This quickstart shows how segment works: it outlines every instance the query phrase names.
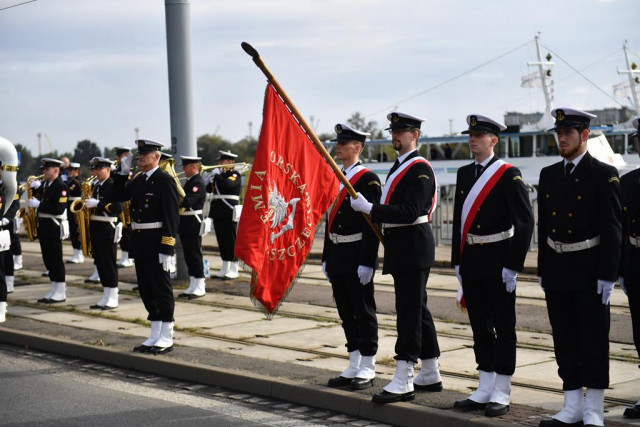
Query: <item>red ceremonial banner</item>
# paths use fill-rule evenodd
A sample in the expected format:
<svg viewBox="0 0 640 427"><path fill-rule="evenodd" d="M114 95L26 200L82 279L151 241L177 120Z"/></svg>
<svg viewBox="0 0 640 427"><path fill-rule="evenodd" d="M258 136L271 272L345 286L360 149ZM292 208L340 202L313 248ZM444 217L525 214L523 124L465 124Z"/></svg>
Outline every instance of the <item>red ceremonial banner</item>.
<svg viewBox="0 0 640 427"><path fill-rule="evenodd" d="M248 180L243 209L239 223L234 254L253 270L251 285L251 299L259 303L270 316L274 314L289 291L311 248L318 222L336 197L338 182L332 170L320 154L270 83L266 91L263 114L263 121L253 166Z"/></svg>

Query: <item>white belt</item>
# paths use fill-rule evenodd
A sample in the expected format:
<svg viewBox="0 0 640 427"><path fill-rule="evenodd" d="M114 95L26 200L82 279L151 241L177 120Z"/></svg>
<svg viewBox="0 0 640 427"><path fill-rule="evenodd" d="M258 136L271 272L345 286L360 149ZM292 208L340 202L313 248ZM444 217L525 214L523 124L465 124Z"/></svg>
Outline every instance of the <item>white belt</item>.
<svg viewBox="0 0 640 427"><path fill-rule="evenodd" d="M75 196L73 197L68 197L68 201L73 201L82 199L82 197L78 196L77 197Z"/></svg>
<svg viewBox="0 0 640 427"><path fill-rule="evenodd" d="M489 235L481 235L467 234L466 239L466 243L470 245L479 244L499 242L500 241L506 240L514 236L514 229L513 227L510 229L502 232Z"/></svg>
<svg viewBox="0 0 640 427"><path fill-rule="evenodd" d="M36 215L40 218L47 218L61 220L66 219L66 209L64 214L60 215L56 215L38 212L38 215Z"/></svg>
<svg viewBox="0 0 640 427"><path fill-rule="evenodd" d="M363 233L362 232L358 233L349 235L341 235L333 233L329 233L329 239L330 239L332 243L336 244L343 243L349 243L358 241L362 240Z"/></svg>
<svg viewBox="0 0 640 427"><path fill-rule="evenodd" d="M428 215L424 215L419 217L412 223L408 224L402 224L384 223L382 224L384 228L388 228L401 227L407 226L416 225L428 222Z"/></svg>
<svg viewBox="0 0 640 427"><path fill-rule="evenodd" d="M221 199L234 200L239 201L240 199L240 197L236 195L220 195L217 194L213 195L212 199L216 200L217 199Z"/></svg>
<svg viewBox="0 0 640 427"><path fill-rule="evenodd" d="M600 235L595 237L581 242L573 243L568 243L556 242L548 237L547 244L558 253L569 252L573 252L587 249L598 246L600 243Z"/></svg>
<svg viewBox="0 0 640 427"><path fill-rule="evenodd" d="M630 244L636 247L640 247L640 237L635 237L629 236Z"/></svg>
<svg viewBox="0 0 640 427"><path fill-rule="evenodd" d="M132 230L142 230L155 229L162 228L163 224L162 222L142 223L133 222L130 224Z"/></svg>
<svg viewBox="0 0 640 427"><path fill-rule="evenodd" d="M179 216L189 216L198 215L202 214L202 210L190 210L188 211L180 212Z"/></svg>
<svg viewBox="0 0 640 427"><path fill-rule="evenodd" d="M118 221L118 217L101 216L95 215L90 215L90 220L95 221L106 222L111 223L115 223Z"/></svg>

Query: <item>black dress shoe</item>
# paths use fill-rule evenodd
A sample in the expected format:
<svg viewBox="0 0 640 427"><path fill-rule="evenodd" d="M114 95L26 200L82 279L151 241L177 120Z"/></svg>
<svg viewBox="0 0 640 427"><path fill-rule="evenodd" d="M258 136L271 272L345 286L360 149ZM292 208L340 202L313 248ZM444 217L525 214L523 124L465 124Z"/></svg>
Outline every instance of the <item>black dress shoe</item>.
<svg viewBox="0 0 640 427"><path fill-rule="evenodd" d="M414 383L414 389L417 391L436 392L440 392L443 390L442 381L437 383L426 385L419 385Z"/></svg>
<svg viewBox="0 0 640 427"><path fill-rule="evenodd" d="M457 401L454 404L454 409L467 412L468 411L484 410L488 403L481 403L468 399L463 400Z"/></svg>
<svg viewBox="0 0 640 427"><path fill-rule="evenodd" d="M47 272L45 272L41 274L41 277L48 277L49 275L49 273Z"/></svg>
<svg viewBox="0 0 640 427"><path fill-rule="evenodd" d="M103 307L102 308L103 311L108 311L117 309L117 306L105 306Z"/></svg>
<svg viewBox="0 0 640 427"><path fill-rule="evenodd" d="M90 309L98 309L102 310L106 307L96 304L89 306Z"/></svg>
<svg viewBox="0 0 640 427"><path fill-rule="evenodd" d="M374 395L372 399L373 403L379 403L383 404L390 403L414 400L415 394L413 391L405 393L391 393L384 390L382 392Z"/></svg>
<svg viewBox="0 0 640 427"><path fill-rule="evenodd" d="M340 376L338 376L330 379L327 384L328 387L337 387L346 386L350 385L353 378L348 378Z"/></svg>
<svg viewBox="0 0 640 427"><path fill-rule="evenodd" d="M583 422L581 421L574 423L565 423L553 418L549 419L543 420L541 420L539 424L539 426L543 427L548 426L583 426Z"/></svg>
<svg viewBox="0 0 640 427"><path fill-rule="evenodd" d="M351 389L356 390L360 390L364 389L369 388L374 385L374 380L373 378L369 379L360 378L356 377L357 378L352 379L350 383L350 385Z"/></svg>
<svg viewBox="0 0 640 427"><path fill-rule="evenodd" d="M142 353L149 353L149 352L153 347L154 346L149 346L142 344L133 348L133 352Z"/></svg>
<svg viewBox="0 0 640 427"><path fill-rule="evenodd" d="M49 304L61 303L66 301L66 299L60 300L46 299L46 301L44 301L44 303Z"/></svg>
<svg viewBox="0 0 640 427"><path fill-rule="evenodd" d="M636 419L640 418L640 405L637 404L633 406L625 409L623 416L626 418Z"/></svg>
<svg viewBox="0 0 640 427"><path fill-rule="evenodd" d="M155 346L150 349L148 353L155 355L162 355L171 352L173 349L173 345L166 347L159 347Z"/></svg>
<svg viewBox="0 0 640 427"><path fill-rule="evenodd" d="M192 295L185 292L178 294L178 298L189 298L189 296Z"/></svg>
<svg viewBox="0 0 640 427"><path fill-rule="evenodd" d="M502 404L495 402L489 402L486 406L484 414L488 417L494 417L504 415L509 412L509 405Z"/></svg>
<svg viewBox="0 0 640 427"><path fill-rule="evenodd" d="M132 291L136 292L134 291L139 291L139 287L137 286L136 286L132 288Z"/></svg>
<svg viewBox="0 0 640 427"><path fill-rule="evenodd" d="M101 282L99 280L95 280L87 278L87 279L84 280L84 283L89 283L96 284Z"/></svg>
<svg viewBox="0 0 640 427"><path fill-rule="evenodd" d="M42 298L37 300L38 303L49 303L50 300L47 298Z"/></svg>
<svg viewBox="0 0 640 427"><path fill-rule="evenodd" d="M190 300L195 299L201 298L205 296L203 295L189 294L187 298Z"/></svg>

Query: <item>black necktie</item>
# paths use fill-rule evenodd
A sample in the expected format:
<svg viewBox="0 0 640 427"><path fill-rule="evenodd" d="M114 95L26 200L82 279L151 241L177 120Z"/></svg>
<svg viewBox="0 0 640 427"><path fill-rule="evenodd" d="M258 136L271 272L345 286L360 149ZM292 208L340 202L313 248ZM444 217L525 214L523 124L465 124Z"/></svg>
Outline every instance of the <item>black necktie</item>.
<svg viewBox="0 0 640 427"><path fill-rule="evenodd" d="M399 168L400 164L399 160L396 160L393 165L389 172L389 175L393 174L398 168Z"/></svg>
<svg viewBox="0 0 640 427"><path fill-rule="evenodd" d="M565 166L565 176L567 179L570 175L574 167L574 165L572 162L568 162Z"/></svg>
<svg viewBox="0 0 640 427"><path fill-rule="evenodd" d="M475 178L478 179L481 174L483 170L483 166L480 164L476 164L476 169Z"/></svg>

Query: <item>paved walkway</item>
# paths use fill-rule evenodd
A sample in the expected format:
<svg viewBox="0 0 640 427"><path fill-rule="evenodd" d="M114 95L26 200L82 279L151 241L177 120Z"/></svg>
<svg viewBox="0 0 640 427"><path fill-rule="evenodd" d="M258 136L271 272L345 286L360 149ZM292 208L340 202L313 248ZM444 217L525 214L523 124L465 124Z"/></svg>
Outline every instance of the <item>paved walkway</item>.
<svg viewBox="0 0 640 427"><path fill-rule="evenodd" d="M439 425L444 420L450 425L477 423L499 424L497 419L488 420L479 413L461 414L450 409L454 401L463 397L477 386L470 328L467 324L436 322L442 354L440 359L445 392L433 394L419 394L415 402L382 406L370 404L370 395L378 391L393 375L393 350L395 339L395 315L380 315L380 348L377 358L378 381L374 388L360 392L327 389L324 385L328 379L346 366L344 338L335 307L286 301L272 321L267 321L246 295L234 295L238 288L247 288L248 275L242 274L238 281L223 282L207 279L208 294L203 298L187 302L179 300L176 304L175 351L164 357L140 356L129 350L149 335L145 309L133 289L135 277L133 268L121 270L121 296L119 309L107 312L98 312L87 308L101 297L101 287L82 283L93 269L90 260L79 266L68 266L68 297L66 303L50 306L35 303L50 289L46 279L40 276L43 268L37 243L28 242L23 245L26 268L16 273L16 291L9 296L8 321L0 326L0 340L49 350L81 352L85 357L117 365L124 363L152 372L177 377L188 367L200 369L200 382L214 377L226 387L249 393L257 383L271 384L270 392L272 396L333 410L349 403L344 412L385 423L403 425L425 425L430 420ZM562 404L561 384L557 376L551 337L541 332L518 331L518 364L513 380L512 411L499 419L507 423L537 425L540 419L559 410ZM621 415L626 405L640 398L640 373L637 356L632 345L611 343L611 386L607 393L607 426L627 421ZM322 243L316 239L311 258L297 286L330 291L318 264L312 263L318 256ZM433 273L429 282L429 295L442 297L452 304L458 282L447 270ZM534 278L518 282L519 305L544 305L543 294ZM614 291L612 313L628 313L624 294ZM391 276L376 276L377 293L393 293ZM439 265L447 267L450 247L438 247L437 254ZM211 253L208 258L213 270L220 267L219 257ZM534 273L535 255L532 251L527 261L528 272ZM186 288L186 281L175 280L176 295ZM215 250L215 237L206 237L204 247ZM285 392L274 394L274 384L286 384ZM66 258L70 257L70 246L65 245Z"/></svg>

